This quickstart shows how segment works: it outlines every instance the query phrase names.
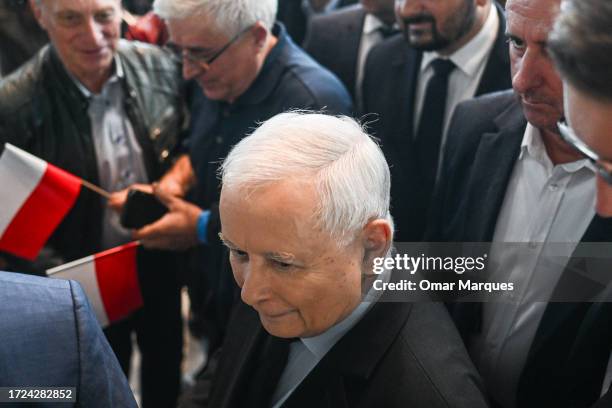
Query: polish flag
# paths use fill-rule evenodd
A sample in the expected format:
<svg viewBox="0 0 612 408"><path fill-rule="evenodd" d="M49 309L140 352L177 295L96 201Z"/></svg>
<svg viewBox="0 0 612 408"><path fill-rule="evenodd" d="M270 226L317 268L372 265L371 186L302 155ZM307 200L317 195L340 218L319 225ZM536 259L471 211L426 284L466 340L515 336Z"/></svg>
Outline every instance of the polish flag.
<svg viewBox="0 0 612 408"><path fill-rule="evenodd" d="M31 260L34 260L50 236L74 204L81 188L81 180L73 175L62 170L10 144L6 143L0 159L0 250Z"/></svg>
<svg viewBox="0 0 612 408"><path fill-rule="evenodd" d="M77 280L81 284L96 314L99 323L103 327L122 319L142 307L143 303L137 272L137 257L138 241L127 244L47 270L47 275L54 278Z"/></svg>

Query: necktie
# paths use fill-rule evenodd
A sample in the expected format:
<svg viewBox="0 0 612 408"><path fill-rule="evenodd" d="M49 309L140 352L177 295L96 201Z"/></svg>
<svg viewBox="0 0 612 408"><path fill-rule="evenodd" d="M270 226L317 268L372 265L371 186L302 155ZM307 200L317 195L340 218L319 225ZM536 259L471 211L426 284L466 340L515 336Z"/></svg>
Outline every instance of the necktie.
<svg viewBox="0 0 612 408"><path fill-rule="evenodd" d="M399 33L399 30L392 26L384 25L382 25L378 27L377 31L381 33L383 38L387 38L395 34Z"/></svg>
<svg viewBox="0 0 612 408"><path fill-rule="evenodd" d="M423 171L425 185L433 187L435 180L438 164L439 154L444 124L449 75L454 70L455 66L452 61L443 59L436 59L431 64L434 74L428 82L417 133L416 140L419 157L420 166Z"/></svg>

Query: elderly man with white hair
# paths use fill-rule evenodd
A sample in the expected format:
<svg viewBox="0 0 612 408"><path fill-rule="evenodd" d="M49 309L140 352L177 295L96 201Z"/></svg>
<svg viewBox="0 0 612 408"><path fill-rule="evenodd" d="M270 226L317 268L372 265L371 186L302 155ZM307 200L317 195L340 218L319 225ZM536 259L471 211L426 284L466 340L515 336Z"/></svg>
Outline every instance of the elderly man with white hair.
<svg viewBox="0 0 612 408"><path fill-rule="evenodd" d="M353 119L298 112L281 114L269 120L235 146L222 165L222 187L220 203L221 239L228 248L234 277L241 289L241 298L228 329L209 399L186 398L183 407L211 406L219 408L242 407L424 407L486 407L475 370L444 307L432 302L408 303L365 301L362 288L372 287L374 259L389 256L394 228L389 211L390 174L385 158L377 145Z"/></svg>
<svg viewBox="0 0 612 408"><path fill-rule="evenodd" d="M197 81L202 91L196 97L187 154L180 158L162 180L155 192L171 211L158 221L137 231L134 235L147 247L176 250L196 247L196 278L205 280L206 293L191 298L196 304L206 298L207 304L194 310L206 315L207 326L206 333L213 344L221 337L237 291L229 273L224 250L217 236L219 225L218 218L219 182L216 175L220 160L226 156L231 148L262 121L289 109L312 109L345 114L351 111L351 101L347 91L335 76L320 66L293 42L282 25L275 22L278 0L155 0L154 9L167 23L170 39L169 47L183 63L183 77ZM191 190L196 206L182 199ZM124 194L116 194L115 207L120 208Z"/></svg>

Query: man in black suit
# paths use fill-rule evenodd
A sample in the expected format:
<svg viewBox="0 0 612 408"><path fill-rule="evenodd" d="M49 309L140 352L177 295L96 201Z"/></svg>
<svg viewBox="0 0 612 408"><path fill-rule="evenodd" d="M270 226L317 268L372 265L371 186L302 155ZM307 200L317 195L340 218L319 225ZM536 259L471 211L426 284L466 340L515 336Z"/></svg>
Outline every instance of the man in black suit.
<svg viewBox="0 0 612 408"><path fill-rule="evenodd" d="M452 120L438 188L434 198L433 225L427 240L500 243L521 242L530 249L516 256L506 245L495 260L520 286L513 294L520 301L512 303L458 304L452 307L453 314L494 402L503 408L526 407L587 408L601 395L612 343L609 303L545 303L549 299L563 300L559 295L561 289L571 287L573 292L583 291L590 282L583 265L549 261L544 252L548 243L565 243L565 250L556 254L568 259L580 242L609 242L612 237L612 221L595 216L593 205L595 190L595 167L560 138L557 123L564 115L562 83L546 49L547 38L559 10L560 0L509 0L507 4L507 21L514 90L492 94L459 105ZM594 285L593 295L606 290L604 285Z"/></svg>
<svg viewBox="0 0 612 408"><path fill-rule="evenodd" d="M343 82L360 110L361 104L361 86L363 79L365 63L370 50L385 38L394 32L393 27L395 22L394 7L394 0L362 0L360 5L343 8L331 13L313 17L310 21L303 48L321 64L337 75Z"/></svg>
<svg viewBox="0 0 612 408"><path fill-rule="evenodd" d="M446 129L453 110L459 102L481 94L510 88L509 60L504 36L505 24L502 9L489 0L456 0L429 2L403 0L396 2L396 11L404 35L394 36L375 47L368 58L363 86L363 114L375 113L371 123L373 133L381 140L383 149L392 170L392 206L396 219L397 241L418 241L422 239L431 196L437 177L439 158L444 146Z"/></svg>
<svg viewBox="0 0 612 408"><path fill-rule="evenodd" d="M335 9L354 4L358 1L356 0L279 0L278 5L277 20L281 22L285 25L291 37L297 44L301 44L304 40L309 19L315 14L329 12Z"/></svg>
<svg viewBox="0 0 612 408"><path fill-rule="evenodd" d="M230 260L235 280L241 288L241 298L229 327L208 401L189 400L183 407L209 406L219 408L242 407L348 407L475 408L487 406L477 377L456 330L443 306L433 302L401 303L383 302L372 288L376 260L389 260L393 233L389 205L390 178L388 166L380 149L354 120L318 114L284 113L267 120L252 135L240 140L221 166L222 186L220 206L221 238L230 251ZM389 272L382 272L380 280L390 279Z"/></svg>

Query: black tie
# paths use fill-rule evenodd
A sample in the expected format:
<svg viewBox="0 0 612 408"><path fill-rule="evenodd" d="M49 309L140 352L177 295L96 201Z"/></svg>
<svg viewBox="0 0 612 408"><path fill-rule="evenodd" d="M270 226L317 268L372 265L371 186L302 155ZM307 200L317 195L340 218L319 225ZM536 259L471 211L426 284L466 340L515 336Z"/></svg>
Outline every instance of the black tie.
<svg viewBox="0 0 612 408"><path fill-rule="evenodd" d="M420 164L423 171L425 185L432 186L432 190L435 182L444 123L449 74L454 70L455 66L452 61L444 59L436 59L431 64L434 74L428 82L416 137Z"/></svg>
<svg viewBox="0 0 612 408"><path fill-rule="evenodd" d="M398 32L400 31L393 26L384 25L382 25L378 27L377 31L381 33L383 38L387 38L395 34L400 33Z"/></svg>

